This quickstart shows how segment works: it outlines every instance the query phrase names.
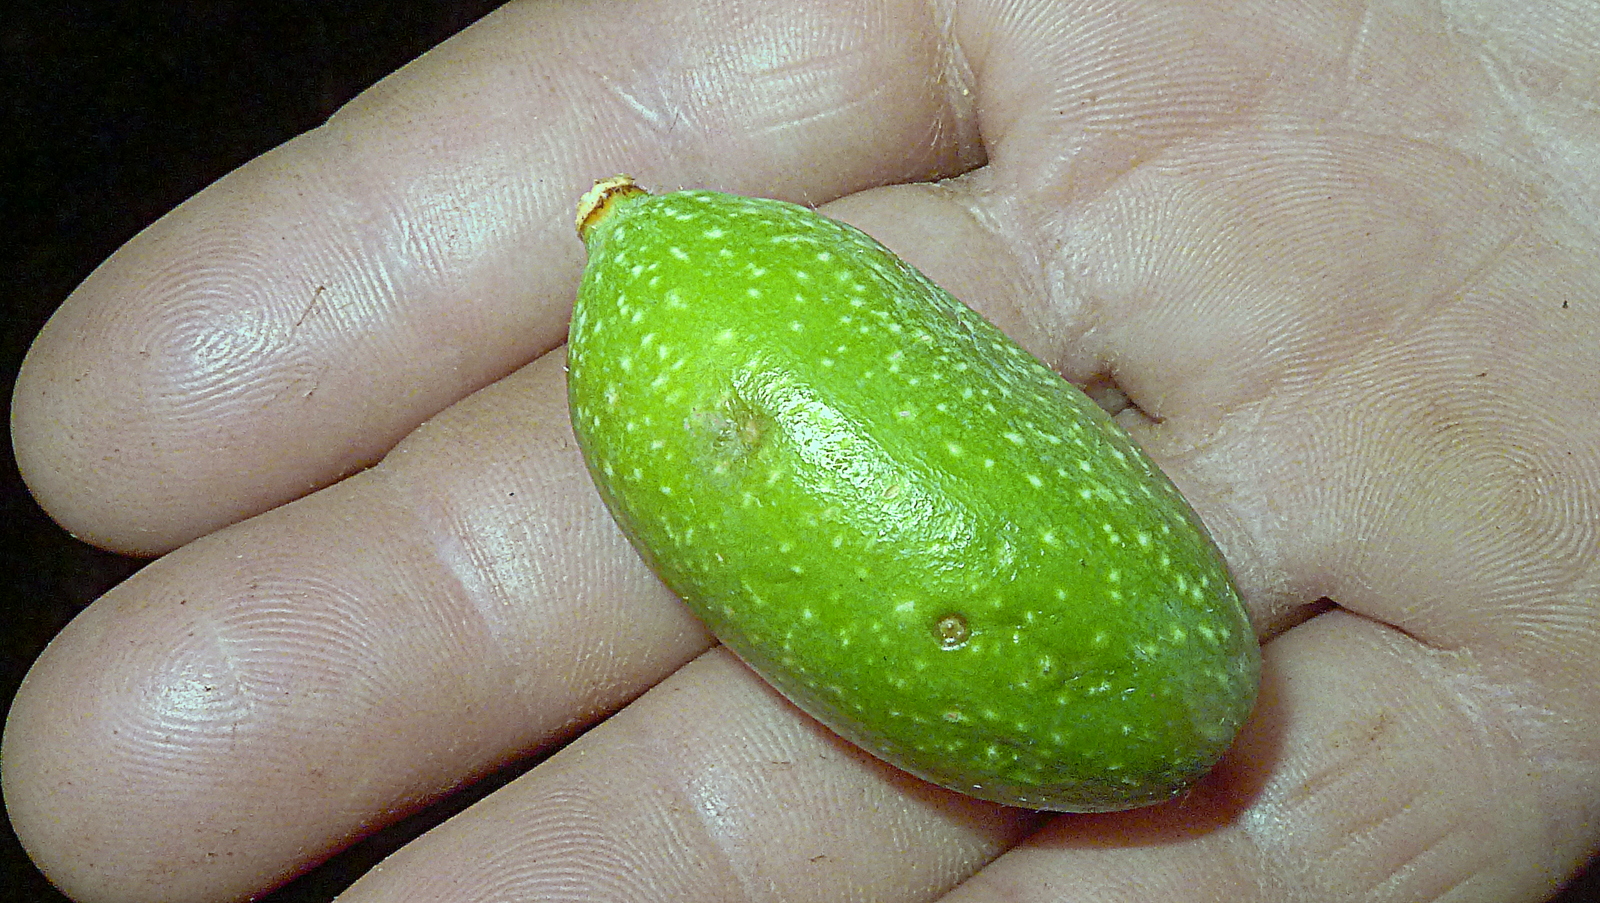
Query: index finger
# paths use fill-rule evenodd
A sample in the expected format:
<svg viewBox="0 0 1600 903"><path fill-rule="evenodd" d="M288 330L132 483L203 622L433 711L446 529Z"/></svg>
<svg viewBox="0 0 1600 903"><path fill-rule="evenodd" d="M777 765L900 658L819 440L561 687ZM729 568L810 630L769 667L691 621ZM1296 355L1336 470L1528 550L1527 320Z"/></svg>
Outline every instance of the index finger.
<svg viewBox="0 0 1600 903"><path fill-rule="evenodd" d="M948 59L928 9L776 8L736 20L659 0L616 14L605 4L509 5L368 91L320 127L242 167L157 222L106 262L69 298L38 338L17 381L12 424L19 466L41 504L68 529L89 542L132 553L157 553L325 485L371 463L426 417L559 344L582 254L570 230L572 200L593 178L626 169L663 188L690 182L817 203L883 181L951 175L982 159L974 125L944 68Z"/></svg>

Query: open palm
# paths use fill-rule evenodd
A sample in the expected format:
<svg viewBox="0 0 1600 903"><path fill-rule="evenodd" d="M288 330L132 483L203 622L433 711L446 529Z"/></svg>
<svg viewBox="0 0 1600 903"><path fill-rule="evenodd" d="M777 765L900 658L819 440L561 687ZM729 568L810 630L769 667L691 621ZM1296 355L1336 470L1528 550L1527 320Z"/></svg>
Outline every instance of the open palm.
<svg viewBox="0 0 1600 903"><path fill-rule="evenodd" d="M51 879L82 900L214 901L278 884L371 829L501 765L560 747L547 761L394 856L350 890L348 900L680 899L841 900L1541 900L1600 838L1600 699L1594 691L1600 564L1600 128L1600 8L1586 2L1317 3L598 0L512 4L374 88L325 125L234 173L152 226L94 273L40 335L17 384L13 428L19 463L43 505L77 535L119 551L169 554L93 605L42 656L15 702L4 740L5 797L17 831ZM872 233L1105 402L1183 489L1226 551L1265 647L1260 707L1224 766L1185 799L1128 814L1047 817L940 792L851 749L784 702L714 642L628 548L589 485L566 422L561 343L582 257L570 210L590 181L623 170L659 190L691 185L809 202Z"/></svg>

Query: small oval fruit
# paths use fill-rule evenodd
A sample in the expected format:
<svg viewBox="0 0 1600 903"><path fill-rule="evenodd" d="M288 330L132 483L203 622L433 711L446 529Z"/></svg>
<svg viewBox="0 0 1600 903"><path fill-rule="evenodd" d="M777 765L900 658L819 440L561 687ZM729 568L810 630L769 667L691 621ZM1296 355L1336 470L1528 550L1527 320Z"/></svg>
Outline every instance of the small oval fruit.
<svg viewBox="0 0 1600 903"><path fill-rule="evenodd" d="M986 800L1057 811L1108 811L1157 803L1180 793L1218 762L1253 707L1259 679L1259 647L1222 558L1192 509L1132 440L1088 397L866 234L794 204L701 191L652 195L621 176L597 184L580 205L579 230L589 253L570 328L568 392L573 428L595 483L618 524L654 571L701 616L718 638L799 707L872 754L930 781Z"/></svg>

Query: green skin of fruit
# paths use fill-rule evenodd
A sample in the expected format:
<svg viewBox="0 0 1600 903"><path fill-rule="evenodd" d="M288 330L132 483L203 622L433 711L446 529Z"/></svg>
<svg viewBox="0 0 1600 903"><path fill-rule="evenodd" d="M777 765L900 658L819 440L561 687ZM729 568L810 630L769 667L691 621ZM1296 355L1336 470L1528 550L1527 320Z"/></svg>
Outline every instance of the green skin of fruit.
<svg viewBox="0 0 1600 903"><path fill-rule="evenodd" d="M987 322L863 233L793 204L700 191L617 195L583 230L589 256L571 326L568 354L571 421L592 477L618 524L654 571L700 615L719 639L799 707L870 753L934 783L991 801L1057 811L1110 811L1146 805L1175 797L1218 762L1252 708L1259 680L1259 648L1224 562L1197 517L1168 480L1103 410Z"/></svg>

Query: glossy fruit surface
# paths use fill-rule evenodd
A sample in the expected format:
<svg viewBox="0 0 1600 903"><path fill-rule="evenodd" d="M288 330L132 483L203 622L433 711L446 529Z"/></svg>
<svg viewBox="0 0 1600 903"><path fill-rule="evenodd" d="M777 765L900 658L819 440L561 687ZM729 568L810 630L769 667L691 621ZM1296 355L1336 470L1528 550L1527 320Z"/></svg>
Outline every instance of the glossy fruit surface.
<svg viewBox="0 0 1600 903"><path fill-rule="evenodd" d="M877 756L939 785L1009 804L1064 811L1104 811L1151 804L1174 796L1215 765L1252 709L1259 678L1259 648L1223 561L1188 503L1104 411L985 321L863 233L793 204L700 191L651 196L623 177L598 184L579 211L588 258L569 338L569 401L574 429L593 479L620 527L664 582L688 602L722 641L802 709Z"/></svg>

